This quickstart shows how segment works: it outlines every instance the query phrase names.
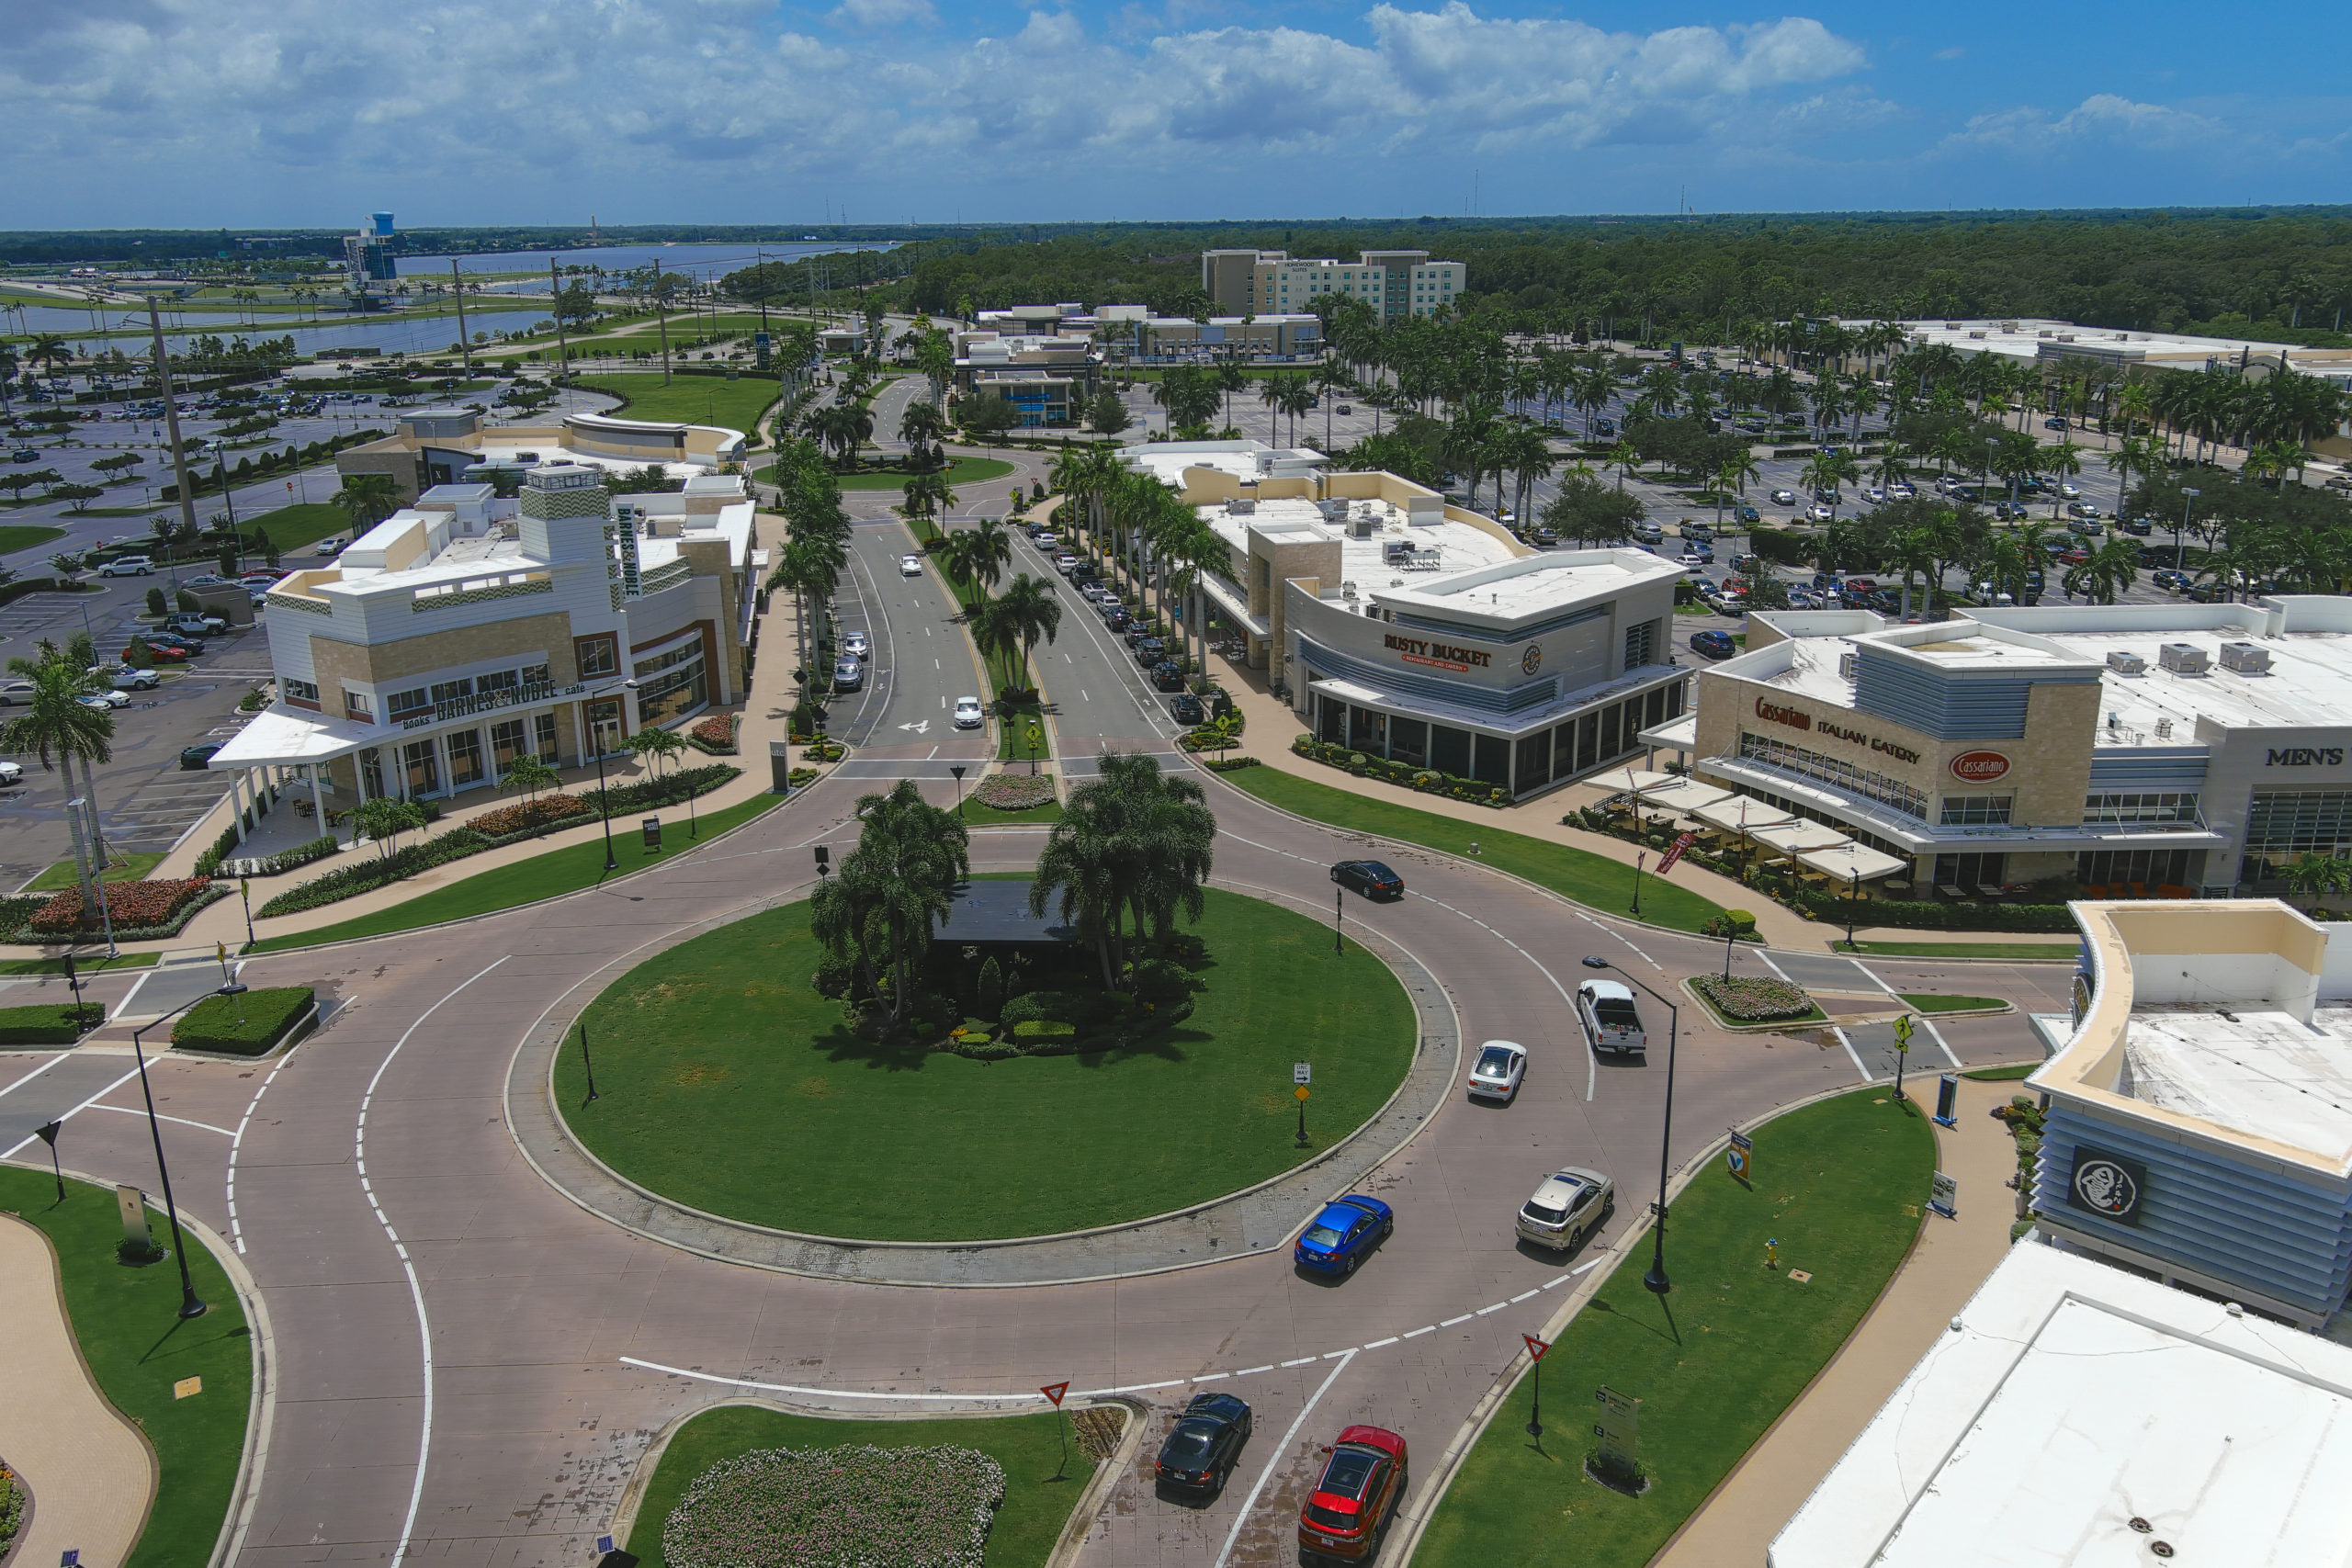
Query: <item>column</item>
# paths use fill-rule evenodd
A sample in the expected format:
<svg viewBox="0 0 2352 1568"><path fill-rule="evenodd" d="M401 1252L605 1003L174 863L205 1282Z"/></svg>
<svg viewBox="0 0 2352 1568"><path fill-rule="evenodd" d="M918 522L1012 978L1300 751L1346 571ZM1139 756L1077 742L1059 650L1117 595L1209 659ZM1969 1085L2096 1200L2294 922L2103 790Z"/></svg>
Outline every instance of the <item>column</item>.
<svg viewBox="0 0 2352 1568"><path fill-rule="evenodd" d="M232 823L236 843L241 846L246 841L246 831L242 788L243 769L230 773L231 791L230 799L232 809Z"/></svg>
<svg viewBox="0 0 2352 1568"><path fill-rule="evenodd" d="M333 835L324 801L322 773L325 763L315 761L310 764L316 824L322 835Z"/></svg>

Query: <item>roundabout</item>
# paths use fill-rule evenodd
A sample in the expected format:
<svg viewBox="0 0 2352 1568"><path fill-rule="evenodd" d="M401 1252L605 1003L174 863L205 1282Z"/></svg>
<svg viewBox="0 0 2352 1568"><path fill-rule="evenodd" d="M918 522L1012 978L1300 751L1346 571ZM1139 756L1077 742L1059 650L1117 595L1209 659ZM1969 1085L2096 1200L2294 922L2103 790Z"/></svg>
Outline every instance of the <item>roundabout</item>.
<svg viewBox="0 0 2352 1568"><path fill-rule="evenodd" d="M1326 927L1261 899L1212 888L1200 925L1179 928L1193 993L1188 1018L1080 1037L1074 1053L979 1060L944 1049L944 1022L888 1041L852 1028L810 980L823 958L804 903L788 904L704 932L640 963L605 987L580 1016L553 1066L553 1100L569 1135L622 1181L709 1216L796 1235L879 1243L959 1243L1035 1237L1125 1225L1212 1202L1314 1161L1374 1117L1406 1080L1419 1031L1408 992L1379 958L1354 942L1336 955ZM1296 1146L1292 1064L1314 1064L1307 1148ZM935 957L944 988L971 1006L968 949ZM1037 986L1099 985L1090 955L1080 954Z"/></svg>

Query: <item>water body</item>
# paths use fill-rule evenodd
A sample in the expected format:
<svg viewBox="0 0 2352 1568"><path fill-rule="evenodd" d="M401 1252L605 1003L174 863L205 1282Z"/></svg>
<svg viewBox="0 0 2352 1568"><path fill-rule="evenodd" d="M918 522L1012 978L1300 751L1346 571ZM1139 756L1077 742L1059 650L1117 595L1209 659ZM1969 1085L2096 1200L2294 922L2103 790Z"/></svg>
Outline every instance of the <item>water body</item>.
<svg viewBox="0 0 2352 1568"><path fill-rule="evenodd" d="M195 336L208 333L225 341L241 334L250 342L290 336L300 355L306 358L326 348L372 348L380 353L446 354L459 336L455 315L407 316L396 310L349 316L347 322L302 327L254 326L233 317L186 312L187 331L177 326L178 313L167 312L165 341L175 352ZM145 313L112 307L100 317L107 329L140 328L138 337L87 337L88 313L80 311L57 311L74 320L51 325L31 325L29 330L62 332L68 327L80 327L85 335L63 333L77 354L101 354L117 348L133 359L153 355ZM548 317L545 307L518 310L469 309L465 320L469 332L522 331ZM35 318L44 313L40 307L26 312Z"/></svg>
<svg viewBox="0 0 2352 1568"><path fill-rule="evenodd" d="M450 260L455 258L461 273L545 271L551 254L561 266L600 266L608 275L649 267L658 259L664 272L682 273L707 282L765 260L791 262L806 256L866 250L879 252L894 248L894 243L854 243L811 242L722 244L692 243L594 246L567 250L477 254L453 257L400 256L395 265L400 276L447 276ZM517 279L492 288L535 288L531 281Z"/></svg>

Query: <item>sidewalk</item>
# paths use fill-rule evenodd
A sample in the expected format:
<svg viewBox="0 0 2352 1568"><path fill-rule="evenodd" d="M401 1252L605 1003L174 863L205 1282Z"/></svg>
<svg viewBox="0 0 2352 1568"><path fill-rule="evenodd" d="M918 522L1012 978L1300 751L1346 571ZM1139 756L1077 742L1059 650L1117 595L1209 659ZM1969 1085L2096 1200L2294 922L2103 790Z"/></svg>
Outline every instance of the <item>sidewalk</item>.
<svg viewBox="0 0 2352 1568"><path fill-rule="evenodd" d="M1936 1129L1939 1168L1958 1179L1957 1220L1929 1215L1921 1236L1874 1307L1826 1369L1654 1561L1654 1568L1708 1568L1764 1562L1767 1547L2008 1250L2015 1196L2005 1184L2016 1168L2015 1144L2005 1126L1988 1114L2018 1089L2017 1084L1961 1080L1954 1129Z"/></svg>
<svg viewBox="0 0 2352 1568"><path fill-rule="evenodd" d="M126 1560L142 1527L156 1483L156 1468L145 1440L98 1391L85 1367L64 1310L55 1258L44 1235L29 1223L0 1215L0 1339L9 1347L7 1398L0 1400L0 1459L20 1475L34 1499L32 1523L16 1543L16 1561L28 1564L58 1562L68 1549L78 1549L83 1568L117 1568Z"/></svg>

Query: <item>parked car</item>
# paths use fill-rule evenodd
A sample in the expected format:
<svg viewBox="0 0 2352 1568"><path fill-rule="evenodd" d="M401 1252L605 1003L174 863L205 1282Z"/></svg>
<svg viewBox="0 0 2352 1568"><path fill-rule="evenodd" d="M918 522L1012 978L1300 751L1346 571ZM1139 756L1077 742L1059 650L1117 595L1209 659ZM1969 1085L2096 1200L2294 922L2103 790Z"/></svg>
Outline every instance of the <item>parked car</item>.
<svg viewBox="0 0 2352 1568"><path fill-rule="evenodd" d="M1165 660L1166 645L1163 639L1155 636L1147 636L1132 645L1138 664L1148 670Z"/></svg>
<svg viewBox="0 0 2352 1568"><path fill-rule="evenodd" d="M1375 1553L1385 1527L1405 1495L1408 1459L1406 1439L1391 1430L1361 1424L1342 1430L1302 1509L1296 1537L1301 1554L1364 1559Z"/></svg>
<svg viewBox="0 0 2352 1568"><path fill-rule="evenodd" d="M10 455L12 462L26 463L37 461L40 455L38 449L30 446L19 446L12 449Z"/></svg>
<svg viewBox="0 0 2352 1568"><path fill-rule="evenodd" d="M31 681L19 679L0 682L0 704L12 705L29 705L37 694L37 688Z"/></svg>
<svg viewBox="0 0 2352 1568"><path fill-rule="evenodd" d="M1905 501L1915 499L1917 495L1916 488L1908 482L1898 482L1886 488L1888 495L1892 500Z"/></svg>
<svg viewBox="0 0 2352 1568"><path fill-rule="evenodd" d="M865 668L861 661L852 656L844 654L836 660L833 671L832 682L834 689L839 692L854 692L862 690L865 678Z"/></svg>
<svg viewBox="0 0 2352 1568"><path fill-rule="evenodd" d="M1807 508L1805 514L1807 521L1816 523L1827 523L1834 520L1835 514L1833 507L1825 503L1815 502Z"/></svg>
<svg viewBox="0 0 2352 1568"><path fill-rule="evenodd" d="M870 641L866 634L861 631L848 631L842 637L842 650L843 654L864 660L870 657L871 648Z"/></svg>
<svg viewBox="0 0 2352 1568"><path fill-rule="evenodd" d="M208 743L183 749L178 755L178 767L184 771L204 771L208 766L209 761L223 747L219 743Z"/></svg>
<svg viewBox="0 0 2352 1568"><path fill-rule="evenodd" d="M977 697L968 695L956 698L953 710L954 727L959 730L983 728L985 721L982 705Z"/></svg>
<svg viewBox="0 0 2352 1568"><path fill-rule="evenodd" d="M1751 526L1760 524L1761 516L1758 509L1752 504L1742 504L1735 509L1733 515L1738 523Z"/></svg>
<svg viewBox="0 0 2352 1568"><path fill-rule="evenodd" d="M22 783L25 775L21 765L14 761L0 761L0 786L12 786Z"/></svg>
<svg viewBox="0 0 2352 1568"><path fill-rule="evenodd" d="M2072 481L2062 481L2058 488L2062 498L2070 501L2081 499L2081 491Z"/></svg>
<svg viewBox="0 0 2352 1568"><path fill-rule="evenodd" d="M125 708L131 705L131 697L123 691L110 689L103 692L85 693L74 699L83 706L104 710Z"/></svg>
<svg viewBox="0 0 2352 1568"><path fill-rule="evenodd" d="M1600 1172L1583 1168L1565 1168L1547 1176L1521 1208L1514 1225L1519 1236L1539 1247L1564 1253L1572 1250L1604 1222L1614 1207L1613 1180Z"/></svg>
<svg viewBox="0 0 2352 1568"><path fill-rule="evenodd" d="M160 676L156 671L125 666L108 672L107 678L112 688L118 691L132 691L153 690L160 686Z"/></svg>
<svg viewBox="0 0 2352 1568"><path fill-rule="evenodd" d="M1171 718L1177 723L1190 727L1197 726L1204 722L1204 708L1199 698L1189 692L1177 694L1170 699L1169 708Z"/></svg>
<svg viewBox="0 0 2352 1568"><path fill-rule="evenodd" d="M1058 549L1059 542L1057 535L1048 527L1034 533L1033 538L1037 547L1050 556Z"/></svg>
<svg viewBox="0 0 2352 1568"><path fill-rule="evenodd" d="M2041 425L2046 430L2064 432L2071 429L2069 422L2065 417L2046 417Z"/></svg>
<svg viewBox="0 0 2352 1568"><path fill-rule="evenodd" d="M1739 651L1730 633L1719 630L1703 630L1692 634L1690 645L1692 651L1711 660L1724 660L1734 656Z"/></svg>
<svg viewBox="0 0 2352 1568"><path fill-rule="evenodd" d="M1104 611L1104 620L1106 627L1113 632L1123 632L1134 624L1132 614L1125 606L1114 604Z"/></svg>
<svg viewBox="0 0 2352 1568"><path fill-rule="evenodd" d="M1663 530L1661 525L1651 522L1644 521L1634 525L1630 533L1636 542L1644 544L1657 544L1663 540Z"/></svg>
<svg viewBox="0 0 2352 1568"><path fill-rule="evenodd" d="M1685 519L1679 526L1679 535L1687 541L1712 542L1715 534L1710 525Z"/></svg>
<svg viewBox="0 0 2352 1568"><path fill-rule="evenodd" d="M99 575L103 577L123 577L153 575L154 570L151 558L142 555L124 555L112 559L99 569Z"/></svg>
<svg viewBox="0 0 2352 1568"><path fill-rule="evenodd" d="M187 649L174 645L158 642L149 639L148 649L152 660L174 663L186 662L192 657ZM133 648L128 645L120 657L125 663L132 662Z"/></svg>
<svg viewBox="0 0 2352 1568"><path fill-rule="evenodd" d="M1485 1043L1468 1077L1465 1089L1469 1098L1498 1100L1508 1102L1513 1100L1522 1083L1527 1063L1527 1052L1515 1043L1498 1040Z"/></svg>
<svg viewBox="0 0 2352 1568"><path fill-rule="evenodd" d="M1192 1489L1212 1495L1223 1491L1254 1427L1250 1406L1234 1395L1218 1393L1195 1393L1163 1441L1155 1463L1155 1483L1160 1486Z"/></svg>
<svg viewBox="0 0 2352 1568"><path fill-rule="evenodd" d="M1792 506L1796 504L1798 498L1793 491L1787 489L1775 489L1770 493L1770 500L1773 504Z"/></svg>
<svg viewBox="0 0 2352 1568"><path fill-rule="evenodd" d="M1874 505L1884 502L1888 498L1885 491L1880 487L1872 486L1865 489L1862 493L1864 500Z"/></svg>
<svg viewBox="0 0 2352 1568"><path fill-rule="evenodd" d="M922 558L915 554L905 554L900 557L899 567L902 578L910 578L919 577L922 574L923 569Z"/></svg>
<svg viewBox="0 0 2352 1568"><path fill-rule="evenodd" d="M1155 690L1164 693L1182 691L1184 687L1186 678L1182 666L1171 660L1156 665L1148 674Z"/></svg>
<svg viewBox="0 0 2352 1568"><path fill-rule="evenodd" d="M331 536L319 542L316 550L316 556L322 558L331 558L339 554L346 546L346 541L339 536Z"/></svg>
<svg viewBox="0 0 2352 1568"><path fill-rule="evenodd" d="M2153 572L2152 581L2156 587L2174 592L2181 592L2192 586L2194 581L2185 572L2172 569L2163 569Z"/></svg>
<svg viewBox="0 0 2352 1568"><path fill-rule="evenodd" d="M2151 519L2143 518L2120 519L2116 525L2122 534L2143 537L2149 536L2154 530Z"/></svg>
<svg viewBox="0 0 2352 1568"><path fill-rule="evenodd" d="M178 648L192 657L202 654L206 646L203 640L176 631L160 629L141 634L152 648Z"/></svg>
<svg viewBox="0 0 2352 1568"><path fill-rule="evenodd" d="M1154 635L1148 623L1136 620L1121 635L1131 650L1136 649L1142 642Z"/></svg>
<svg viewBox="0 0 2352 1568"><path fill-rule="evenodd" d="M1327 1204L1295 1243L1294 1257L1297 1267L1317 1272L1345 1277L1353 1273L1366 1254L1394 1233L1394 1214L1388 1203L1367 1195L1351 1194Z"/></svg>
<svg viewBox="0 0 2352 1568"><path fill-rule="evenodd" d="M228 620L218 615L187 612L180 612L169 617L165 624L167 629L175 634L198 639L209 636L225 634L230 628Z"/></svg>
<svg viewBox="0 0 2352 1568"><path fill-rule="evenodd" d="M1711 564L1713 559L1712 549L1702 547L1692 547L1685 549L1678 558L1680 565L1686 568L1697 568Z"/></svg>
<svg viewBox="0 0 2352 1568"><path fill-rule="evenodd" d="M1055 557L1055 564L1057 570L1066 577L1077 567L1080 564L1078 556L1068 552L1061 552Z"/></svg>
<svg viewBox="0 0 2352 1568"><path fill-rule="evenodd" d="M1402 898L1404 886L1400 876L1383 863L1375 861L1346 861L1331 865L1329 873L1332 881L1366 897L1385 900Z"/></svg>
<svg viewBox="0 0 2352 1568"><path fill-rule="evenodd" d="M1645 1051L1646 1036L1629 987L1620 983L1607 980L1587 980L1579 984L1577 995L1577 1013L1593 1050L1621 1055Z"/></svg>

